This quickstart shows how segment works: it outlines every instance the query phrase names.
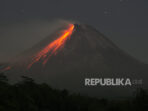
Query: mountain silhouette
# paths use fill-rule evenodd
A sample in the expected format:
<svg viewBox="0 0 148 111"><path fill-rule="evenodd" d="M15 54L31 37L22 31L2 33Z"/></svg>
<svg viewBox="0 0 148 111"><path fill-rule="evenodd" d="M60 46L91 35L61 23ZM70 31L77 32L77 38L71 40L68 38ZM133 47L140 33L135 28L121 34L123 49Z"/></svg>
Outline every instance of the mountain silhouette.
<svg viewBox="0 0 148 111"><path fill-rule="evenodd" d="M25 75L34 79L38 82L45 82L49 84L53 87L64 89L68 89L74 92L79 92L87 95L100 97L129 96L134 89L138 87L147 87L147 81L148 65L141 62L129 55L117 46L110 40L101 33L94 28L88 25L82 24L68 24L59 29L54 33L43 40L31 48L21 54L15 58L9 63L4 65L4 69L3 70L12 81L19 81L20 77ZM84 86L84 82L85 78L130 78L133 80L142 80L143 82L141 85L125 87L119 86L112 87L106 86L105 87L99 86L92 87Z"/></svg>

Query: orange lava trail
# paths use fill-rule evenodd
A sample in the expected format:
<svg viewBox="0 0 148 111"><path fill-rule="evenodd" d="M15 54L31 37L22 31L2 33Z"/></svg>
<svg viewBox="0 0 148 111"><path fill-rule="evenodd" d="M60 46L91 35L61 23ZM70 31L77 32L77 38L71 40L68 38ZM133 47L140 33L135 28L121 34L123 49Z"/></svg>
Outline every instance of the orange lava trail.
<svg viewBox="0 0 148 111"><path fill-rule="evenodd" d="M69 37L70 37L73 31L74 27L74 25L73 24L69 24L69 28L63 31L63 34L57 39L50 43L38 53L33 57L32 62L28 65L28 69L31 68L32 65L42 59L43 59L43 64L47 64L46 63L51 55L56 54L59 49L63 47L65 43L68 38Z"/></svg>
<svg viewBox="0 0 148 111"><path fill-rule="evenodd" d="M1 71L7 71L11 69L11 67L9 66L5 68Z"/></svg>

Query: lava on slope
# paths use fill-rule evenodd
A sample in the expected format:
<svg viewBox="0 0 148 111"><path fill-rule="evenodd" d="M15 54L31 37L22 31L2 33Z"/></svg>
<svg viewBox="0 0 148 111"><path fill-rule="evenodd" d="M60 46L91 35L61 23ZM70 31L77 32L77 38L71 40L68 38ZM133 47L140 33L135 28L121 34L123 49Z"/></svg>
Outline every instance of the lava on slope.
<svg viewBox="0 0 148 111"><path fill-rule="evenodd" d="M71 35L74 29L74 25L73 24L69 24L69 25L68 29L67 29L63 31L62 32L61 36L52 42L50 43L44 48L33 57L31 62L28 66L27 68L30 69L34 63L36 63L40 60L44 61L41 63L44 65L45 65L50 57L53 55L55 55L59 49L63 47L68 38L70 38Z"/></svg>
<svg viewBox="0 0 148 111"><path fill-rule="evenodd" d="M0 72L3 72L11 70L13 68L10 66L6 66L2 68L0 68Z"/></svg>
<svg viewBox="0 0 148 111"><path fill-rule="evenodd" d="M11 68L12 67L8 66L6 67L1 71L7 71L11 69Z"/></svg>

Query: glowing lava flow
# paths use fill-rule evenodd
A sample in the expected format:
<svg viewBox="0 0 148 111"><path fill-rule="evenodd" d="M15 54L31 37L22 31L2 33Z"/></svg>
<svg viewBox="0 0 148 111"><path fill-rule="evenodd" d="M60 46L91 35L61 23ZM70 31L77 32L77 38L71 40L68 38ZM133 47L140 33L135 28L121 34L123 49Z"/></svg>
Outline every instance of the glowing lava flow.
<svg viewBox="0 0 148 111"><path fill-rule="evenodd" d="M7 67L6 67L1 71L7 71L11 69L11 67L9 66Z"/></svg>
<svg viewBox="0 0 148 111"><path fill-rule="evenodd" d="M46 63L51 55L56 54L57 51L61 48L62 48L62 45L63 47L65 43L68 38L69 37L70 37L73 31L74 27L74 25L73 24L69 24L69 28L66 30L64 30L62 35L57 39L50 43L43 49L33 57L32 64L31 62L28 66L28 69L31 68L32 65L42 59L43 59L43 64L47 64Z"/></svg>

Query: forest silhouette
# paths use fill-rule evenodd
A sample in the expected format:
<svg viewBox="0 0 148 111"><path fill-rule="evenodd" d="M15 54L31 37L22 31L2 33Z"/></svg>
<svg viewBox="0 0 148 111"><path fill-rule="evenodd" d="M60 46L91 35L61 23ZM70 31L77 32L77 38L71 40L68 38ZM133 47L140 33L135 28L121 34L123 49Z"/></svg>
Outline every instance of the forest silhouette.
<svg viewBox="0 0 148 111"><path fill-rule="evenodd" d="M40 83L42 84L37 83L31 78L23 76L22 77L22 81L19 82L14 84L10 84L8 79L7 78L4 74L0 74L0 111L148 111L148 94L146 90L142 89L138 89L134 92L132 97L123 100L117 99L113 100L109 100L105 98L96 98L80 95L82 94L71 93L68 91L64 89L65 90L60 90L52 88L48 85L45 83Z"/></svg>

